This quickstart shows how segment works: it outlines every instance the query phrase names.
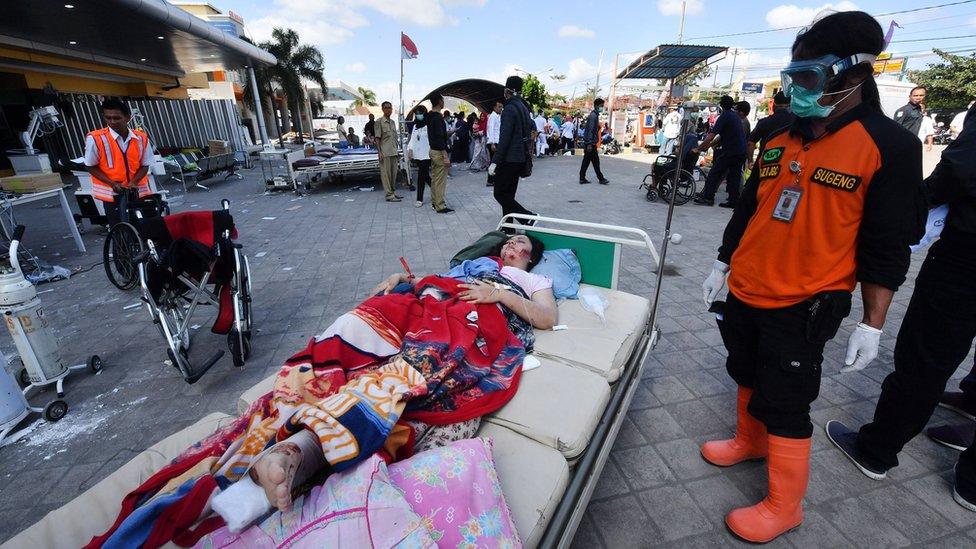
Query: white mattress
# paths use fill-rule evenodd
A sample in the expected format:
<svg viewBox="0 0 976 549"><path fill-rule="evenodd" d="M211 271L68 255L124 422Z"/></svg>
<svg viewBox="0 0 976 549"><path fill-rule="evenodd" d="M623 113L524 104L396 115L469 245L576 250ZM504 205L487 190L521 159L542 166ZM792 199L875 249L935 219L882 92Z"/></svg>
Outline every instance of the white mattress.
<svg viewBox="0 0 976 549"><path fill-rule="evenodd" d="M606 325L593 313L583 309L578 300L565 300L559 304L558 324L567 326L568 330L556 331L536 331L535 354L551 358L565 364L586 369L601 375L611 384L618 379L646 324L650 313L649 299L615 290L596 288L607 296L609 303L605 311Z"/></svg>
<svg viewBox="0 0 976 549"><path fill-rule="evenodd" d="M502 489L524 546L528 548L536 547L569 483L569 466L561 454L553 449L498 425L484 422L477 436L488 437L493 440L493 455Z"/></svg>
<svg viewBox="0 0 976 549"><path fill-rule="evenodd" d="M517 393L504 407L488 417L488 422L500 425L557 450L568 460L572 461L580 456L588 445L593 432L609 400L610 388L605 378L587 370L566 365L547 358L540 358L541 367L523 373Z"/></svg>

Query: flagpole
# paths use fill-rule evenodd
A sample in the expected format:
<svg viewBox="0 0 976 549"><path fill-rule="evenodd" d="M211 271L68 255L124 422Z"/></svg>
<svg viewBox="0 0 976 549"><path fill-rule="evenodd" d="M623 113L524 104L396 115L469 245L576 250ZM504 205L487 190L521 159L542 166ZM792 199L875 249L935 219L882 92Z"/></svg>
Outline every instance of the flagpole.
<svg viewBox="0 0 976 549"><path fill-rule="evenodd" d="M408 189L412 184L408 162L406 158L406 148L404 143L405 131L405 119L403 89L404 70L403 39L403 34L401 31L400 67L399 97L400 101L399 117L399 140L401 152L401 165L405 172Z"/></svg>

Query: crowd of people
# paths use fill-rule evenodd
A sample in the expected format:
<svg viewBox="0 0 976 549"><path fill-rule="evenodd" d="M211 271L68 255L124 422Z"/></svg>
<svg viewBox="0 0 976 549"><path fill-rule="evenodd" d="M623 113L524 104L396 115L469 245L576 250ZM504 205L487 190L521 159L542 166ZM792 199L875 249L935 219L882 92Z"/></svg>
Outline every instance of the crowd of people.
<svg viewBox="0 0 976 549"><path fill-rule="evenodd" d="M445 203L446 186L453 166L460 165L472 172L487 171L486 186L493 188L492 192L504 215L512 213L535 215L516 200L519 179L531 176L532 159L563 153L573 154L578 145L583 147L579 184L591 183L585 178L589 165L593 166L599 184L608 185L609 181L600 170L598 146L606 141L607 131L599 121L605 100L596 97L592 111L584 120L578 114L565 118L557 111L549 117L541 110L534 111L521 96L523 80L518 76L510 76L506 81L502 99L494 102L491 110L480 115L445 110L443 96L435 92L428 97L432 109L420 104L413 111L413 121L405 152L407 158L417 169L417 185L407 182L408 188L416 191L415 207L423 207L425 188L430 187L432 208L439 213L450 213L455 211ZM395 173L382 158L393 158L382 149L384 133L371 118L365 130L368 142L375 143L381 154L381 173L388 202L398 202L403 199L395 193L393 184ZM383 125L391 124L384 102Z"/></svg>

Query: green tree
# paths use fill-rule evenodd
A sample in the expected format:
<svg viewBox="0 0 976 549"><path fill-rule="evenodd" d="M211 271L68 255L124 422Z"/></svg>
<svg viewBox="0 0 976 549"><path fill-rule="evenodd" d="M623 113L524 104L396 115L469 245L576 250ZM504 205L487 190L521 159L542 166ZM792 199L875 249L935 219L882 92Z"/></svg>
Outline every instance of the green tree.
<svg viewBox="0 0 976 549"><path fill-rule="evenodd" d="M316 84L323 90L327 89L324 77L324 57L316 47L301 43L298 35L294 30L275 27L272 32L272 42L261 43L261 47L273 54L279 60L271 70L272 77L277 82L285 96L287 109L296 114L295 118L299 135L299 141L302 141L302 122L301 118L302 106L305 99L303 80L308 80Z"/></svg>
<svg viewBox="0 0 976 549"><path fill-rule="evenodd" d="M929 65L928 69L917 71L909 71L909 80L927 88L926 106L930 109L942 109L965 108L970 101L976 98L976 53L965 56L951 54L941 50L932 50L941 58L941 62Z"/></svg>
<svg viewBox="0 0 976 549"><path fill-rule="evenodd" d="M565 94L555 93L547 93L546 98L548 105L565 104L568 100Z"/></svg>
<svg viewBox="0 0 976 549"><path fill-rule="evenodd" d="M583 94L577 98L583 100L584 104L591 103L596 98L599 92L599 88L596 86L590 86L588 82Z"/></svg>
<svg viewBox="0 0 976 549"><path fill-rule="evenodd" d="M357 87L357 91L362 97L362 99L357 98L354 102L354 107L369 106L374 106L377 104L376 100L376 96L375 92L367 88L363 87Z"/></svg>
<svg viewBox="0 0 976 549"><path fill-rule="evenodd" d="M546 88L536 76L530 74L525 77L523 82L522 93L522 97L529 105L534 112L548 107Z"/></svg>

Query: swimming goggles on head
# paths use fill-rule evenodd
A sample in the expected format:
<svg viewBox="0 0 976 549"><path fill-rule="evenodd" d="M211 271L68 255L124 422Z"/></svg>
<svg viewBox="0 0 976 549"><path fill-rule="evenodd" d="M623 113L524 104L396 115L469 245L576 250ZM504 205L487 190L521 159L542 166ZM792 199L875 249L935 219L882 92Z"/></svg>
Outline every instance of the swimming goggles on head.
<svg viewBox="0 0 976 549"><path fill-rule="evenodd" d="M842 59L834 55L827 55L812 59L793 61L781 72L781 82L784 94L790 97L792 88L796 87L815 92L824 90L828 80L861 63L872 63L876 60L877 55L865 53L859 53Z"/></svg>

